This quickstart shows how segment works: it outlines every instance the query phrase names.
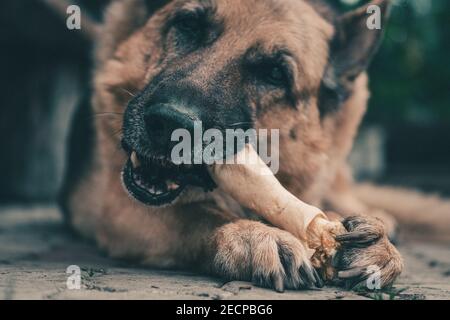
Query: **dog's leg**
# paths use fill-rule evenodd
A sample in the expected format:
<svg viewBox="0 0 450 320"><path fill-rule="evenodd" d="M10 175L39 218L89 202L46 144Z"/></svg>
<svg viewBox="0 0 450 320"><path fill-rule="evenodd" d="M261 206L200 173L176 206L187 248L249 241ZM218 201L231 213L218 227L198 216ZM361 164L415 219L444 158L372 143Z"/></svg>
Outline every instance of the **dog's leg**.
<svg viewBox="0 0 450 320"><path fill-rule="evenodd" d="M450 201L437 195L427 194L412 190L403 189L401 188L376 186L368 184L360 185L356 184L353 189L353 193L358 200L369 206L381 208L393 215L407 232L407 236L412 238L429 240L450 242Z"/></svg>
<svg viewBox="0 0 450 320"><path fill-rule="evenodd" d="M215 203L176 205L159 209L148 208L134 203L121 189L121 184L108 185L108 193L102 197L106 200L102 211L73 211L72 224L84 233L89 232L99 245L113 257L132 259L148 267L189 270L206 273L232 280L248 281L264 287L273 288L281 292L285 288L296 289L322 285L309 260L311 255L302 243L289 233L256 221L242 220L243 214L235 214L230 206L226 205L220 210Z"/></svg>
<svg viewBox="0 0 450 320"><path fill-rule="evenodd" d="M323 284L309 259L311 255L301 241L297 239L289 233L263 224L255 221L241 220L227 224L216 230L213 237L213 273L231 280L238 280L251 281L259 286L272 288L280 292L286 289L312 288L316 286L321 287Z"/></svg>
<svg viewBox="0 0 450 320"><path fill-rule="evenodd" d="M380 219L385 226L386 232L391 240L395 240L397 236L398 226L397 220L390 214L381 209L368 205L362 201L355 195L353 187L354 187L350 171L345 165L338 172L334 181L333 182L329 191L325 196L324 202L327 209L336 212L344 218L357 215L365 215L374 217Z"/></svg>

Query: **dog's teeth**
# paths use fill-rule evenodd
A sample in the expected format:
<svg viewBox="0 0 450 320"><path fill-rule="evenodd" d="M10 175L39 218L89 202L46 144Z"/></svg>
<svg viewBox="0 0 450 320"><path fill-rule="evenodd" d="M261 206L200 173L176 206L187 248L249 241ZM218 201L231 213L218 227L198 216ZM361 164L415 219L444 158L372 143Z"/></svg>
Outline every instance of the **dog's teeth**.
<svg viewBox="0 0 450 320"><path fill-rule="evenodd" d="M132 164L135 169L140 167L141 165L141 164L137 156L136 152L132 152L131 156L131 160Z"/></svg>
<svg viewBox="0 0 450 320"><path fill-rule="evenodd" d="M174 182L169 182L167 186L168 190L172 191L177 190L180 186Z"/></svg>

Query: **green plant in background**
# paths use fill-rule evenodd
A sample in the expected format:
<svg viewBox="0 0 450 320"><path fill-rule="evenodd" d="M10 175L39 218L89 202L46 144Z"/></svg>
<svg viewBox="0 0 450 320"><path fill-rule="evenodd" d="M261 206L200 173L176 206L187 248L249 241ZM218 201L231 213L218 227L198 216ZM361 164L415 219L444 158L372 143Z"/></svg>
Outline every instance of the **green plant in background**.
<svg viewBox="0 0 450 320"><path fill-rule="evenodd" d="M371 87L373 94L367 120L371 122L389 124L408 123L429 125L445 122L450 122L450 26L449 22L450 8L450 0L398 0L393 2L392 16L386 31L386 37L382 47L370 70L371 78ZM359 6L369 1L359 0L341 0L338 5L344 10Z"/></svg>

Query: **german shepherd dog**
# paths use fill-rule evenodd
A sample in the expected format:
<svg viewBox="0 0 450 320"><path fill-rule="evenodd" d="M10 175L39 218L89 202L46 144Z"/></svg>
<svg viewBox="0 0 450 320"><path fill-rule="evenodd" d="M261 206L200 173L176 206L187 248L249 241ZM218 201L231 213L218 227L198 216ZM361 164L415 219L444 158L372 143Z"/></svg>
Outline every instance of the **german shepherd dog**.
<svg viewBox="0 0 450 320"><path fill-rule="evenodd" d="M382 30L369 30L366 26L367 6L343 15L322 1L312 0L180 0L166 1L116 0L107 8L97 45L93 98L78 113L72 136L71 154L61 203L71 225L84 236L92 239L112 256L134 260L151 267L195 270L233 280L243 280L278 290L319 286L320 282L306 255L304 245L289 233L259 221L214 185L204 166L175 165L170 161L171 135L174 129L189 126L194 119L202 120L204 128L235 129L263 128L280 130L280 169L276 177L286 188L302 200L346 216L358 213L379 216L390 233L395 230L395 220L380 210L373 209L354 195L347 159L369 98L366 70L382 39ZM384 25L389 8L389 0L375 0L370 3L380 7ZM362 258L360 268L374 261ZM139 161L142 167L136 171L132 161ZM87 120L90 114L96 118L93 124ZM401 265L391 267L399 271Z"/></svg>

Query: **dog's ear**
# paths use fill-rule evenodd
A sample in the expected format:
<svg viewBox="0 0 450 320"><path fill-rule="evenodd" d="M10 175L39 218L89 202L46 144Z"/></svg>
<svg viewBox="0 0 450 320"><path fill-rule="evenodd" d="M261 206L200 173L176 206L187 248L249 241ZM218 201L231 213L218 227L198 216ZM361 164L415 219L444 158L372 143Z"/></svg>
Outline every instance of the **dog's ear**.
<svg viewBox="0 0 450 320"><path fill-rule="evenodd" d="M371 2L365 6L345 14L338 19L336 34L333 45L331 56L335 74L338 77L356 78L361 73L367 69L381 42L384 32L390 9L390 0L377 0ZM379 25L376 24L378 19Z"/></svg>
<svg viewBox="0 0 450 320"><path fill-rule="evenodd" d="M99 64L103 63L112 57L119 44L132 34L132 32L141 27L159 9L173 0L112 0L105 11L100 35L97 44L97 60Z"/></svg>
<svg viewBox="0 0 450 320"><path fill-rule="evenodd" d="M341 103L347 99L350 94L353 83L356 78L367 69L381 42L389 15L391 5L390 0L374 0L363 7L344 14L338 18L335 24L336 29L334 38L331 44L329 63L325 73L321 90L321 94L322 104L321 109L337 108Z"/></svg>

